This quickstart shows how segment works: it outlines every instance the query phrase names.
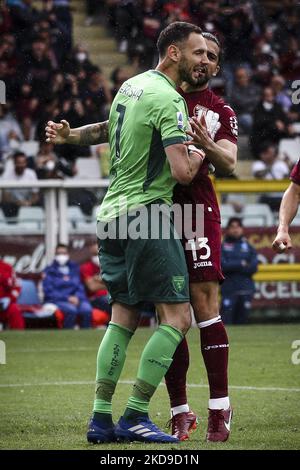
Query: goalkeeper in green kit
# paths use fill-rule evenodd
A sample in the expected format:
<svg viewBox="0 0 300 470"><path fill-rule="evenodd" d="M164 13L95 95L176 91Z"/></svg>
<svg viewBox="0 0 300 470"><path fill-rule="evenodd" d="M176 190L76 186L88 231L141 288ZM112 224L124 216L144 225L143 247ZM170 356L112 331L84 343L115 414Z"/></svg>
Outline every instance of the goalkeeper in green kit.
<svg viewBox="0 0 300 470"><path fill-rule="evenodd" d="M161 230L157 236L152 236L158 222L151 209L167 204L171 207L173 190L176 183L189 184L198 171L203 159L202 151L184 146L188 121L185 102L175 89L182 81L197 82L198 77L207 63L207 47L200 28L188 23L176 22L164 29L158 38L159 63L155 70L151 70L129 79L122 85L113 102L109 118L109 138L111 158L110 184L98 215L97 233L100 240L99 253L103 279L108 288L112 304L112 318L99 348L97 360L96 391L93 413L88 429L87 438L89 442L98 443L119 440L168 443L177 443L178 439L163 432L150 420L148 415L149 403L156 389L170 366L174 352L188 330L191 322L189 300L188 275L183 249L170 216L170 237L165 237ZM125 361L127 347L139 321L138 309L143 302L151 302L155 304L160 324L147 343L141 355L137 377L123 415L115 426L112 420L112 398ZM47 140L55 143L94 144L107 141L107 123L98 123L71 130L66 120L58 124L49 121L46 130ZM131 237L128 227L137 223L137 213L142 207L147 236L141 238Z"/></svg>

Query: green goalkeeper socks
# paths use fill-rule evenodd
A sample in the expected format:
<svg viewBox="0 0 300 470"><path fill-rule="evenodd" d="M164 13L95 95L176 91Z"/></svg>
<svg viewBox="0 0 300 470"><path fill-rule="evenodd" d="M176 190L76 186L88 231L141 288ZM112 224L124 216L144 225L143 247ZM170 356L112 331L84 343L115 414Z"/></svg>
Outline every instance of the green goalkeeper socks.
<svg viewBox="0 0 300 470"><path fill-rule="evenodd" d="M126 410L124 415L125 419L131 419L135 415L137 410L141 414L147 414L150 400L159 384L169 368L172 362L174 353L177 347L183 339L182 333L175 328L168 325L161 325L152 336L145 347L141 357L136 381L134 385L132 394L128 401ZM135 410L134 414L131 410Z"/></svg>
<svg viewBox="0 0 300 470"><path fill-rule="evenodd" d="M99 413L111 414L112 412L111 404L113 395L125 361L127 347L132 336L133 332L124 327L114 323L110 322L106 332L103 338L98 351L97 360L96 388L93 412L98 414Z"/></svg>

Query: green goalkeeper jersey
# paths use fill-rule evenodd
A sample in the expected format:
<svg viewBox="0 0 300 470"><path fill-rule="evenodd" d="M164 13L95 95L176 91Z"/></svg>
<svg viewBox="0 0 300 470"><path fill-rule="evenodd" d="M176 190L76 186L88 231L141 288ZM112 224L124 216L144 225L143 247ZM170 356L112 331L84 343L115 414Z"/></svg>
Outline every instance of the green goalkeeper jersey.
<svg viewBox="0 0 300 470"><path fill-rule="evenodd" d="M109 119L109 135L111 166L110 171L110 184L98 214L98 219L104 222L109 221L128 211L150 203L159 199L170 205L172 201L173 188L176 183L171 174L170 166L164 148L170 145L184 142L186 138L185 130L188 124L188 115L185 101L176 91L174 82L162 73L155 70L151 70L134 77L125 82L118 91L111 108Z"/></svg>

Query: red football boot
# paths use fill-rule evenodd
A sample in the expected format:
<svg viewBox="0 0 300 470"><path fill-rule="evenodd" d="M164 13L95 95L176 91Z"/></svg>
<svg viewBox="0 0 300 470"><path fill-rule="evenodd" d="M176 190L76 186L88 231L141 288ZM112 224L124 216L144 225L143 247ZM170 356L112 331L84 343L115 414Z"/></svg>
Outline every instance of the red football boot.
<svg viewBox="0 0 300 470"><path fill-rule="evenodd" d="M190 433L197 428L198 419L195 413L190 411L186 412L179 413L173 416L170 421L171 426L172 430L171 432L173 436L178 438L181 442L189 439Z"/></svg>
<svg viewBox="0 0 300 470"><path fill-rule="evenodd" d="M206 438L207 442L225 442L229 438L231 421L233 412L231 406L226 410L222 409L222 410L209 409L208 424L208 428Z"/></svg>

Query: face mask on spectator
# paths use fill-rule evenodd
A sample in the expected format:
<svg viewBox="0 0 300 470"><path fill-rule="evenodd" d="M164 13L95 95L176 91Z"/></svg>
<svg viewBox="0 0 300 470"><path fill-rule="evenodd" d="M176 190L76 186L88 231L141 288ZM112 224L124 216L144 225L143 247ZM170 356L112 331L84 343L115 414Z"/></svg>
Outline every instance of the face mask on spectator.
<svg viewBox="0 0 300 470"><path fill-rule="evenodd" d="M96 256L92 256L92 258L91 258L93 263L97 265L99 265L99 259L97 255Z"/></svg>
<svg viewBox="0 0 300 470"><path fill-rule="evenodd" d="M59 254L55 256L55 259L60 266L64 266L69 260L69 255L63 254Z"/></svg>
<svg viewBox="0 0 300 470"><path fill-rule="evenodd" d="M9 146L11 150L18 150L20 145L20 143L17 139L13 138L12 137L9 141Z"/></svg>
<svg viewBox="0 0 300 470"><path fill-rule="evenodd" d="M267 111L271 110L273 107L273 103L268 102L264 101L263 104L264 109Z"/></svg>
<svg viewBox="0 0 300 470"><path fill-rule="evenodd" d="M53 160L49 160L48 162L47 160L45 167L46 165L46 169L50 171L54 170L55 166L55 162Z"/></svg>
<svg viewBox="0 0 300 470"><path fill-rule="evenodd" d="M84 62L87 58L87 54L84 52L80 52L76 54L76 57L79 62Z"/></svg>

